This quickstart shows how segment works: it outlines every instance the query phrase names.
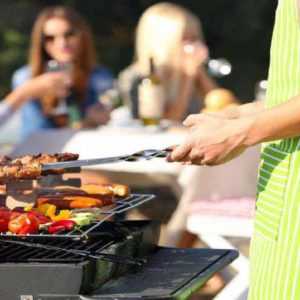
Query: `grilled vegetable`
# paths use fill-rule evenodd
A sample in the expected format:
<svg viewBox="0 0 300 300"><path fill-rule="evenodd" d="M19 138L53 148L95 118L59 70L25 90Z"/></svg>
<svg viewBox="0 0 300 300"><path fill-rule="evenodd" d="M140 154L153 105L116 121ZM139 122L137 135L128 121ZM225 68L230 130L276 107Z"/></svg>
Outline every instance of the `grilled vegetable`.
<svg viewBox="0 0 300 300"><path fill-rule="evenodd" d="M62 220L54 222L48 227L48 231L51 235L52 234L62 231L71 231L74 227L76 224L76 222L72 220Z"/></svg>
<svg viewBox="0 0 300 300"><path fill-rule="evenodd" d="M44 203L46 204L38 205L37 210L37 211L46 216L51 218L51 217L55 215L56 211L56 206L52 204Z"/></svg>
<svg viewBox="0 0 300 300"><path fill-rule="evenodd" d="M0 231L1 233L4 232L8 231L8 227L9 219L1 218L0 221Z"/></svg>
<svg viewBox="0 0 300 300"><path fill-rule="evenodd" d="M8 231L8 225L9 221L17 217L21 214L20 212L12 211L11 212L8 208L2 207L0 209L0 232L4 232Z"/></svg>
<svg viewBox="0 0 300 300"><path fill-rule="evenodd" d="M32 215L36 217L38 220L40 225L43 224L45 224L51 222L51 219L48 217L37 211L31 211L26 214L31 215Z"/></svg>
<svg viewBox="0 0 300 300"><path fill-rule="evenodd" d="M72 212L69 210L61 210L58 215L55 215L51 216L51 220L54 221L66 220L71 218L72 216Z"/></svg>
<svg viewBox="0 0 300 300"><path fill-rule="evenodd" d="M12 220L18 217L22 214L24 213L23 211L23 213L18 211L11 211L10 214L10 218L8 219Z"/></svg>
<svg viewBox="0 0 300 300"><path fill-rule="evenodd" d="M2 207L0 209L0 217L1 219L4 218L6 219L7 217L9 220L11 212L9 209Z"/></svg>
<svg viewBox="0 0 300 300"><path fill-rule="evenodd" d="M8 226L9 231L13 233L20 234L30 234L37 233L39 228L39 221L37 217L31 214L25 213L24 213L9 221Z"/></svg>
<svg viewBox="0 0 300 300"><path fill-rule="evenodd" d="M53 221L58 221L63 220L70 219L72 215L72 212L69 210L62 210L57 214L56 215L57 210L56 206L52 204L46 204L48 203L38 206L36 213L39 214L41 214L45 216L50 218Z"/></svg>
<svg viewBox="0 0 300 300"><path fill-rule="evenodd" d="M91 213L76 213L72 219L76 224L76 225L80 227L83 226L91 224L96 218L95 219L95 214Z"/></svg>

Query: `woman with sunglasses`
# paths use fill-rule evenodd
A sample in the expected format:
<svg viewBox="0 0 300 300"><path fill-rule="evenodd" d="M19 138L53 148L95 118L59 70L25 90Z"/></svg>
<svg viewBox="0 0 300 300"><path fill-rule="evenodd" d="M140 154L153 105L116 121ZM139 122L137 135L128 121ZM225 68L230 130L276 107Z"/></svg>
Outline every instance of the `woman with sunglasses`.
<svg viewBox="0 0 300 300"><path fill-rule="evenodd" d="M67 108L68 120L67 124L62 125L92 127L108 122L109 114L98 101L99 97L103 92L112 87L113 77L111 73L106 69L96 65L95 58L95 51L90 28L80 15L71 8L62 6L46 7L39 15L32 29L30 56L28 65L16 71L13 77L13 88L17 87L29 79L44 73L49 69L49 62L54 62L69 75L69 81L70 89L68 97L65 100ZM47 128L56 128L62 126L54 116L53 112L55 108L62 100L50 93L46 93L43 97L27 103L22 109L22 134L23 138L35 131Z"/></svg>

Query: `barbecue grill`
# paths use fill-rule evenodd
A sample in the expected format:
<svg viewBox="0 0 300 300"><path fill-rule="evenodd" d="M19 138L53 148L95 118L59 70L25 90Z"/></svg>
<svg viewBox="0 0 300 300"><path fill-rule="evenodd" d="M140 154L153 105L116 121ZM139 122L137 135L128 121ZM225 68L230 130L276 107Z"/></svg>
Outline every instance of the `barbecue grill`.
<svg viewBox="0 0 300 300"><path fill-rule="evenodd" d="M193 249L162 248L157 246L159 235L159 223L152 221L124 221L120 222L105 222L90 233L88 239L81 240L63 239L55 237L38 241L36 237L28 237L24 240L2 237L0 241L0 299L14 300L81 299L187 299L190 294L199 288L216 272L228 264L237 257L237 252L229 250ZM35 247L40 244L45 248ZM86 256L81 254L86 252Z"/></svg>
<svg viewBox="0 0 300 300"><path fill-rule="evenodd" d="M59 232L55 234L42 233L36 234L16 235L5 233L0 234L0 300L47 300L53 299L76 300L108 299L112 300L157 299L186 299L213 275L237 257L238 252L231 250L189 249L163 248L157 246L160 229L159 223L152 221L120 221L120 215L131 209L153 200L154 196L146 194L131 194L128 198L115 201L114 205L97 209L98 220L90 224L69 232ZM8 188L7 192L14 192L14 188ZM16 191L22 189L17 183Z"/></svg>

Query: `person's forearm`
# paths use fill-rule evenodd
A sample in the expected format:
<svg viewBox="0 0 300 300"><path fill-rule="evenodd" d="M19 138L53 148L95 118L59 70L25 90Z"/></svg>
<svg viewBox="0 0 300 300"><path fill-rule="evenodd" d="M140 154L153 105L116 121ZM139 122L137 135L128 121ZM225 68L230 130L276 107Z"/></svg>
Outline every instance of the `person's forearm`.
<svg viewBox="0 0 300 300"><path fill-rule="evenodd" d="M241 105L230 105L219 112L219 114L225 116L226 118L233 119L237 118L244 117L260 113L265 109L263 101L258 101L254 102Z"/></svg>
<svg viewBox="0 0 300 300"><path fill-rule="evenodd" d="M0 105L0 125L3 125L11 116L25 101L29 99L29 95L28 94L29 90L29 86L26 82L24 85L17 88L6 96Z"/></svg>
<svg viewBox="0 0 300 300"><path fill-rule="evenodd" d="M247 116L254 114L261 113L265 108L264 102L262 101L257 101L253 102L245 104L238 106L239 114L240 117Z"/></svg>
<svg viewBox="0 0 300 300"><path fill-rule="evenodd" d="M250 129L245 142L246 145L253 145L262 142L275 140L300 136L300 96L298 96L293 98L287 102L278 106L268 109L266 109L257 114L252 117L254 121Z"/></svg>
<svg viewBox="0 0 300 300"><path fill-rule="evenodd" d="M29 99L30 89L30 85L27 83L24 84L24 85L17 88L6 96L4 100L6 104L10 106L13 111L16 111L19 107L23 105L25 101Z"/></svg>

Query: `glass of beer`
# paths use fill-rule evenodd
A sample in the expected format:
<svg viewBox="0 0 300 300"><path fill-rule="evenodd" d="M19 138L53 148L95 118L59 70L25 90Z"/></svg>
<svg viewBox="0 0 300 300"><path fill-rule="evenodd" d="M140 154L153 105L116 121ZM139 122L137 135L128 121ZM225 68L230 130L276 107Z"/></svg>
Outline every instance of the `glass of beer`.
<svg viewBox="0 0 300 300"><path fill-rule="evenodd" d="M65 98L59 98L61 99L56 99L55 104L49 115L49 116L53 121L56 125L58 127L65 127L68 125L69 121L69 114L68 109L67 102ZM47 62L46 69L47 72L62 72L71 73L71 68L72 68L71 64L63 64L58 62L54 60L51 60Z"/></svg>

